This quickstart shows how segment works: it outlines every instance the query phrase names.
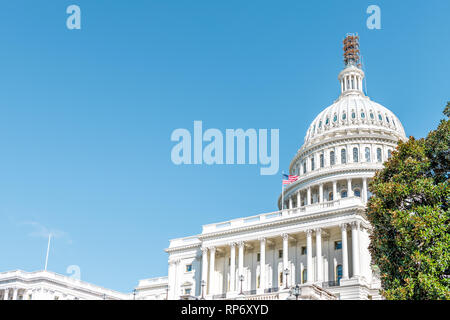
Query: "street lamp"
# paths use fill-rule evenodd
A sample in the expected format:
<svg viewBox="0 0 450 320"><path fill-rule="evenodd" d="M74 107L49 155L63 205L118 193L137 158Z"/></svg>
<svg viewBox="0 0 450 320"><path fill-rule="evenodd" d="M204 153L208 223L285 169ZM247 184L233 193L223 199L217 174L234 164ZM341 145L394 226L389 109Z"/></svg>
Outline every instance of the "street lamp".
<svg viewBox="0 0 450 320"><path fill-rule="evenodd" d="M285 277L285 289L288 289L288 280L289 270L287 267L284 271Z"/></svg>
<svg viewBox="0 0 450 320"><path fill-rule="evenodd" d="M136 296L136 289L133 289L133 300L135 300Z"/></svg>
<svg viewBox="0 0 450 320"><path fill-rule="evenodd" d="M293 294L296 298L297 301L298 299L298 298L301 294L301 290L298 284L296 286L291 289L291 295Z"/></svg>
<svg viewBox="0 0 450 320"><path fill-rule="evenodd" d="M206 282L207 281L203 280L201 282L202 293L201 300L205 300L204 295L204 287L206 286Z"/></svg>
<svg viewBox="0 0 450 320"><path fill-rule="evenodd" d="M244 277L242 274L239 276L239 280L241 284L240 293L240 295L243 295L243 285Z"/></svg>

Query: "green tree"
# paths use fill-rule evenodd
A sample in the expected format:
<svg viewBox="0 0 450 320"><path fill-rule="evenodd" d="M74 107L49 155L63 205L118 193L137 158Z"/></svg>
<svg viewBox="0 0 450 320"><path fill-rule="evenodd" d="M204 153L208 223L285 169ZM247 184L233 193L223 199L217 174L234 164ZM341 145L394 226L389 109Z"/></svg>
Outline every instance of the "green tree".
<svg viewBox="0 0 450 320"><path fill-rule="evenodd" d="M449 102L444 111L448 120L441 120L437 129L430 132L427 137L417 140L411 137L405 142L400 142L389 160L384 164L384 168L376 173L373 180L369 183L369 188L373 195L367 204L367 216L373 227L370 237L371 242L369 247L373 261L379 267L384 297L388 299L450 299L450 234L449 229L450 213L448 204L450 197L449 175L450 159L450 139Z"/></svg>

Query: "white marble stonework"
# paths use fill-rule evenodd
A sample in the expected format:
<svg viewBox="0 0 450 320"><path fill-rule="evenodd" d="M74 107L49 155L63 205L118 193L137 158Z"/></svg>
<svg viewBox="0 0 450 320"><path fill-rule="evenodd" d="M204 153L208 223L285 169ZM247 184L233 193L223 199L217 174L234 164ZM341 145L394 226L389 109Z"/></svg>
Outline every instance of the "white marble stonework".
<svg viewBox="0 0 450 320"><path fill-rule="evenodd" d="M281 194L278 198L278 211L211 224L203 226L202 233L194 236L171 240L169 248L165 250L169 254L168 299L192 298L221 299L285 299L289 297L289 289L298 284L302 289L301 299L380 299L380 280L372 269L370 254L368 250L370 225L365 215L365 206L369 195L368 182L388 158L399 140L406 140L405 132L400 121L391 111L370 99L362 91L364 72L354 65L347 65L339 75L341 94L333 104L321 111L309 127L303 144L290 163L290 174L300 176L299 180L285 188L283 203Z"/></svg>
<svg viewBox="0 0 450 320"><path fill-rule="evenodd" d="M122 300L131 299L130 294L122 293L91 284L74 278L47 271L27 272L20 270L5 272L0 273L0 300Z"/></svg>

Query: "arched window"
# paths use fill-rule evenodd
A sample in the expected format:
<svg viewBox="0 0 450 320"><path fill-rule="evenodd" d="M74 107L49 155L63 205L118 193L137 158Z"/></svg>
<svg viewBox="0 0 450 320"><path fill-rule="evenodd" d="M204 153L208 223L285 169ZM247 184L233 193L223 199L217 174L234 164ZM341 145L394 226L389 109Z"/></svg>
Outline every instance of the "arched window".
<svg viewBox="0 0 450 320"><path fill-rule="evenodd" d="M353 111L351 115L352 119L355 119L356 117L356 113L354 112Z"/></svg>
<svg viewBox="0 0 450 320"><path fill-rule="evenodd" d="M333 199L333 192L329 192L328 199L330 201L334 200Z"/></svg>
<svg viewBox="0 0 450 320"><path fill-rule="evenodd" d="M324 154L322 154L324 153L320 154L320 167L323 168L324 166Z"/></svg>
<svg viewBox="0 0 450 320"><path fill-rule="evenodd" d="M346 115L345 111L342 115L342 120L345 120L346 119Z"/></svg>
<svg viewBox="0 0 450 320"><path fill-rule="evenodd" d="M359 161L358 152L358 148L354 147L353 150L353 162L357 162Z"/></svg>
<svg viewBox="0 0 450 320"><path fill-rule="evenodd" d="M306 167L306 163L304 160L303 165L303 174L306 174L307 168Z"/></svg>
<svg viewBox="0 0 450 320"><path fill-rule="evenodd" d="M344 190L342 191L341 192L341 198L346 198L347 196L347 192L348 191Z"/></svg>
<svg viewBox="0 0 450 320"><path fill-rule="evenodd" d="M356 189L354 190L354 194L356 197L360 197L361 195L360 190L358 189Z"/></svg>
<svg viewBox="0 0 450 320"><path fill-rule="evenodd" d="M336 152L332 151L330 153L330 165L334 165L335 163L335 153Z"/></svg>
<svg viewBox="0 0 450 320"><path fill-rule="evenodd" d="M327 126L329 123L329 118L327 116L326 120L325 124L326 123Z"/></svg>
<svg viewBox="0 0 450 320"><path fill-rule="evenodd" d="M314 157L312 157L311 160L311 170L314 170L315 169L314 162Z"/></svg>
<svg viewBox="0 0 450 320"><path fill-rule="evenodd" d="M339 285L341 278L342 280L343 274L343 269L342 265L337 265L336 268L336 280Z"/></svg>
<svg viewBox="0 0 450 320"><path fill-rule="evenodd" d="M374 118L374 115L371 111L370 116L370 117L373 121Z"/></svg>
<svg viewBox="0 0 450 320"><path fill-rule="evenodd" d="M365 160L366 162L370 162L371 160L370 149L371 148L367 147L365 149Z"/></svg>
<svg viewBox="0 0 450 320"><path fill-rule="evenodd" d="M346 163L346 149L341 149L341 163L344 164Z"/></svg>
<svg viewBox="0 0 450 320"><path fill-rule="evenodd" d="M377 160L378 162L382 162L382 153L381 148L377 148Z"/></svg>
<svg viewBox="0 0 450 320"><path fill-rule="evenodd" d="M337 120L337 115L335 114L334 113L333 122L336 122Z"/></svg>
<svg viewBox="0 0 450 320"><path fill-rule="evenodd" d="M392 155L392 152L389 148L388 150L388 159L390 159Z"/></svg>
<svg viewBox="0 0 450 320"><path fill-rule="evenodd" d="M361 112L361 118L364 119L365 117L365 113L363 112Z"/></svg>
<svg viewBox="0 0 450 320"><path fill-rule="evenodd" d="M307 281L307 269L304 269L302 272L302 283L306 283Z"/></svg>

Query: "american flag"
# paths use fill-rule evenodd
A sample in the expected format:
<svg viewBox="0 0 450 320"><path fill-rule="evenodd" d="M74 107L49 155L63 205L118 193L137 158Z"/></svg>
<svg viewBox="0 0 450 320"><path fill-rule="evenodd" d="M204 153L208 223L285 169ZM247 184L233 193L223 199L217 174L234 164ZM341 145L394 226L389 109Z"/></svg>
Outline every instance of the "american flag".
<svg viewBox="0 0 450 320"><path fill-rule="evenodd" d="M282 180L282 184L285 185L291 184L292 183L298 180L299 178L299 176L295 175L289 175L283 174L283 178L286 178Z"/></svg>

